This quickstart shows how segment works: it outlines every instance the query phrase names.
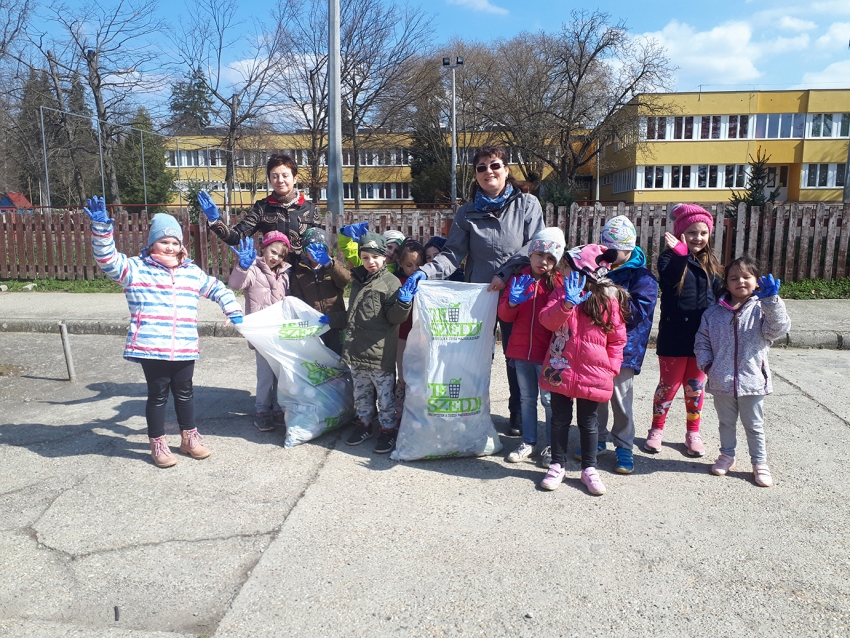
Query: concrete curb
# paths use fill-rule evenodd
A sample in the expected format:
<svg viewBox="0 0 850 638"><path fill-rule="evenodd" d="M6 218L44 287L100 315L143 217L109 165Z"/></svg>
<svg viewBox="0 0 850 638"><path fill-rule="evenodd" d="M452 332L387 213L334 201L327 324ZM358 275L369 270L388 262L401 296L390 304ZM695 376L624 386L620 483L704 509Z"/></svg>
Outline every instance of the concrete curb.
<svg viewBox="0 0 850 638"><path fill-rule="evenodd" d="M785 347L811 349L828 349L841 350L850 349L850 333L811 330L791 332L775 342L773 347ZM67 320L66 325L70 334L89 335L107 335L126 336L128 323L91 320ZM51 320L20 318L0 321L0 332L49 333L59 334L59 322ZM233 325L224 326L222 321L202 321L198 323L199 337L241 337ZM657 331L653 329L649 341L649 346L655 346ZM497 328L496 338L501 339Z"/></svg>

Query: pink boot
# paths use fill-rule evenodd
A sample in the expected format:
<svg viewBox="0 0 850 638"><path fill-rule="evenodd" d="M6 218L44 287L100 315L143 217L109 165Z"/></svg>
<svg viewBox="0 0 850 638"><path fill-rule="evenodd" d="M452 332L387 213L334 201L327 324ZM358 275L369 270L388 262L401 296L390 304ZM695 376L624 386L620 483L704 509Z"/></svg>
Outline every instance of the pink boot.
<svg viewBox="0 0 850 638"><path fill-rule="evenodd" d="M155 465L160 468L165 468L173 466L177 463L177 459L171 452L167 444L166 435L149 439L152 459Z"/></svg>
<svg viewBox="0 0 850 638"><path fill-rule="evenodd" d="M181 439L180 452L196 459L205 459L213 453L207 447L203 445L202 438L195 427L193 430L181 430Z"/></svg>

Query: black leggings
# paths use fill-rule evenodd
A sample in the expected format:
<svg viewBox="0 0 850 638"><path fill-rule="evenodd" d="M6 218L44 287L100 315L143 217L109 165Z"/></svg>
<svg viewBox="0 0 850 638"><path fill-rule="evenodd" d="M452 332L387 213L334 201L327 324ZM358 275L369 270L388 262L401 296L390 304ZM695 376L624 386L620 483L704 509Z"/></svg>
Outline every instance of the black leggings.
<svg viewBox="0 0 850 638"><path fill-rule="evenodd" d="M573 399L552 390L551 395L551 442L552 462L560 464L562 468L566 466L569 426L572 419ZM582 469L596 466L597 444L598 440L597 425L597 411L600 403L584 399L576 399L577 420L580 436L580 444L582 455Z"/></svg>
<svg viewBox="0 0 850 638"><path fill-rule="evenodd" d="M190 430L194 428L194 407L192 379L195 361L171 361L148 359L140 359L147 383L148 393L146 408L146 416L149 438L157 438L165 434L165 412L168 399L169 387L173 395L180 430Z"/></svg>

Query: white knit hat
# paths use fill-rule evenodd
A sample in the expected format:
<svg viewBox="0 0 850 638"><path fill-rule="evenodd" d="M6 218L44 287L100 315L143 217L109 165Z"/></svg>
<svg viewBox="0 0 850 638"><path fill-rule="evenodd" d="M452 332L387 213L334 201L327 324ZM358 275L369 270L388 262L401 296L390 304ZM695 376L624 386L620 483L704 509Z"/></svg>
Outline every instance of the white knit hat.
<svg viewBox="0 0 850 638"><path fill-rule="evenodd" d="M637 237L636 230L632 222L625 215L620 215L609 220L602 229L600 243L608 248L613 248L619 250L630 251L635 249Z"/></svg>
<svg viewBox="0 0 850 638"><path fill-rule="evenodd" d="M399 231L395 230L388 230L383 233L383 237L384 237L387 243L395 242L400 246L402 245L405 239L405 235Z"/></svg>
<svg viewBox="0 0 850 638"><path fill-rule="evenodd" d="M556 263L560 261L565 249L565 237L562 231L557 227L547 227L535 234L529 243L528 252L529 256L535 252L547 253L554 256Z"/></svg>

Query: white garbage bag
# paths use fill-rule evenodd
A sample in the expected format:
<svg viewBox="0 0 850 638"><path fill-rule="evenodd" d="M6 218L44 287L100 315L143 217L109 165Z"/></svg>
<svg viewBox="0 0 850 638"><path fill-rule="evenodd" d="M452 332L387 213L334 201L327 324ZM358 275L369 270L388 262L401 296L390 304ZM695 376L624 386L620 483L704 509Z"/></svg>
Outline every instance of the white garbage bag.
<svg viewBox="0 0 850 638"><path fill-rule="evenodd" d="M353 386L348 368L340 364L340 357L325 346L319 336L329 329L318 321L321 314L301 300L293 297L287 298L258 312L245 316L243 322L235 326L268 362L278 378L278 400L285 414L286 437L284 446L288 448L313 439L325 432L341 427L353 418Z"/></svg>
<svg viewBox="0 0 850 638"><path fill-rule="evenodd" d="M436 281L421 281L414 301L412 329L408 337L403 363L405 381L407 385L403 412L393 460L405 460L486 455L500 452L502 446L491 418L489 392L495 325L499 294L486 291L487 285Z"/></svg>

